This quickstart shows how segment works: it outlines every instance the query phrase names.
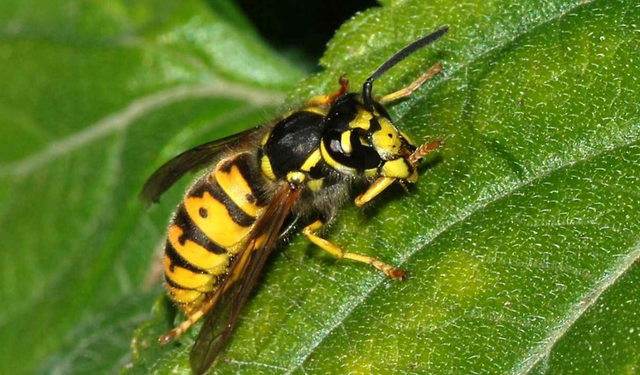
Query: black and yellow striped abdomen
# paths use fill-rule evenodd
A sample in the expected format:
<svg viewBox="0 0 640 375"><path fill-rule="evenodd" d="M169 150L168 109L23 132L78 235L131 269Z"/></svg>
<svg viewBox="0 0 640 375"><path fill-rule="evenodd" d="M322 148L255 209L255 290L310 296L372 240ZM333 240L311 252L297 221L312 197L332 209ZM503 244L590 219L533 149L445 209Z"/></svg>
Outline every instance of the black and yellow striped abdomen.
<svg viewBox="0 0 640 375"><path fill-rule="evenodd" d="M241 153L221 160L212 172L200 178L188 192L179 207L169 227L165 251L164 264L165 278L170 298L182 307L193 306L202 302L207 294L215 290L227 271L231 259L243 246L256 220L263 212L266 204L259 189L262 182L250 163L252 155L248 153Z"/></svg>

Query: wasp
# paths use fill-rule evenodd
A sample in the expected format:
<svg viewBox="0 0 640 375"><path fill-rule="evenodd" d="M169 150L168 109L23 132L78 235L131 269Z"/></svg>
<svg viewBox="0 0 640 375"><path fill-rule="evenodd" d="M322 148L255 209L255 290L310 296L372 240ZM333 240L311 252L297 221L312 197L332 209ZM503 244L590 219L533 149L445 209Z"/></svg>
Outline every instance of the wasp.
<svg viewBox="0 0 640 375"><path fill-rule="evenodd" d="M142 199L150 203L158 201L161 195L186 173L210 166L210 170L193 184L178 207L170 223L164 253L164 271L168 296L187 317L180 325L159 338L160 344L167 344L205 316L205 320L190 354L190 363L194 374L204 374L213 364L235 326L239 313L276 242L297 218L317 218L301 231L307 239L339 259L348 259L369 264L393 279L403 280L405 272L370 256L348 252L319 236L320 229L337 216L339 209L349 198L350 187L359 181L369 182L369 187L354 200L357 207L366 204L396 181L412 183L418 181L417 164L426 155L442 145L438 140L416 146L409 137L394 125L383 105L410 95L427 80L441 71L441 64L436 64L409 86L379 98L372 97L373 82L412 53L442 37L449 29L444 27L411 43L382 64L365 82L360 93L348 93L349 82L344 76L339 79L340 88L332 93L311 98L304 107L277 118L270 123L228 137L203 144L182 153L161 166L146 182L141 193Z"/></svg>

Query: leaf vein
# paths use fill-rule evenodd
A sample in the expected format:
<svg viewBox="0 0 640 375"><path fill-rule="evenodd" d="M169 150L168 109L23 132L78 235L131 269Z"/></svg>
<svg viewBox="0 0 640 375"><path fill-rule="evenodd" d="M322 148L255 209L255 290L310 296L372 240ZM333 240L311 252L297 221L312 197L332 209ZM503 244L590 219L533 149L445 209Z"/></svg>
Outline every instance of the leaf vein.
<svg viewBox="0 0 640 375"><path fill-rule="evenodd" d="M565 335L578 319L584 315L599 299L602 294L612 286L629 270L640 261L640 243L638 243L633 251L620 262L613 272L608 273L595 285L595 289L581 299L574 311L569 313L568 317L553 331L549 339L541 343L543 345L529 355L524 365L512 373L515 375L520 375L529 374L542 361L546 361L549 357L556 343Z"/></svg>
<svg viewBox="0 0 640 375"><path fill-rule="evenodd" d="M0 177L10 175L25 176L37 168L105 137L117 131L126 129L139 118L157 109L172 103L192 98L198 98L222 96L246 101L254 106L267 105L274 105L282 101L283 97L282 92L252 88L222 80L217 80L212 84L208 85L180 86L169 89L135 100L121 111L105 117L76 133L51 143L42 151L15 162L0 165Z"/></svg>

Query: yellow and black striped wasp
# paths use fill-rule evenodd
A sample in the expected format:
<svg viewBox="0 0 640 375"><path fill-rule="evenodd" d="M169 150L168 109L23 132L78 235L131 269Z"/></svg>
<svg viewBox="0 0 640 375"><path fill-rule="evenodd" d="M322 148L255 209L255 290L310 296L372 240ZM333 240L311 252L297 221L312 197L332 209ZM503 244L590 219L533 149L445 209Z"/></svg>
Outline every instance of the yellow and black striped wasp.
<svg viewBox="0 0 640 375"><path fill-rule="evenodd" d="M337 216L338 210L349 198L349 189L357 180L370 182L368 189L356 198L355 205L362 206L395 182L415 182L418 177L416 166L420 159L440 146L440 141L429 142L418 147L401 131L395 127L383 105L407 96L442 69L437 63L412 84L396 92L374 99L372 93L373 83L386 72L415 51L441 38L449 29L444 27L405 47L381 65L365 82L361 93L348 93L348 81L342 76L338 91L310 99L304 108L290 112L265 125L222 139L200 145L177 156L158 169L144 185L141 196L146 202L157 202L162 194L187 172L211 166L212 170L197 180L187 193L175 212L168 230L164 256L165 279L169 297L187 315L187 320L158 339L165 345L202 318L206 318L189 357L194 374L203 374L210 368L229 337L239 313L279 236L289 227L285 224L296 218L318 217L301 231L310 241L340 259L349 259L369 264L394 279L404 279L403 271L372 257L343 251L340 247L320 237L318 231Z"/></svg>

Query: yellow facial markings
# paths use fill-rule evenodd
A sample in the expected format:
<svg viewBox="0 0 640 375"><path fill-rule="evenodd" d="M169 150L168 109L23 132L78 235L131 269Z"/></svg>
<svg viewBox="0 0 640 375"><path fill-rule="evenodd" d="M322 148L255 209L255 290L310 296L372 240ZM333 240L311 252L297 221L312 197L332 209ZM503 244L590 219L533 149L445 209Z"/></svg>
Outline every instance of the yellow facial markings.
<svg viewBox="0 0 640 375"><path fill-rule="evenodd" d="M256 217L259 209L249 198L251 198L255 203L255 197L253 197L252 191L246 180L241 173L237 166L233 165L227 173L221 170L220 165L215 171L215 177L219 185L234 202L237 206L250 216Z"/></svg>
<svg viewBox="0 0 640 375"><path fill-rule="evenodd" d="M341 134L341 146L344 152L348 154L351 154L353 150L351 143L350 136L351 138L351 131L346 131Z"/></svg>
<svg viewBox="0 0 640 375"><path fill-rule="evenodd" d="M300 169L303 171L308 172L315 166L319 163L318 162L322 159L321 153L319 148L317 148L309 155L303 164Z"/></svg>
<svg viewBox="0 0 640 375"><path fill-rule="evenodd" d="M315 192L320 190L322 188L324 180L324 178L320 178L322 179L310 179L307 183L308 188L313 191Z"/></svg>
<svg viewBox="0 0 640 375"><path fill-rule="evenodd" d="M216 254L211 252L194 242L188 239L184 241L184 245L180 244L179 238L183 235L183 230L177 225L172 225L169 229L168 238L171 244L180 256L188 262L202 269L207 270L213 274L220 274L226 269L229 263L229 256L226 254Z"/></svg>
<svg viewBox="0 0 640 375"><path fill-rule="evenodd" d="M383 176L388 177L402 179L406 179L411 176L413 172L410 168L408 162L402 158L398 158L398 159L387 161L384 164L381 171Z"/></svg>
<svg viewBox="0 0 640 375"><path fill-rule="evenodd" d="M354 128L360 128L365 130L369 130L370 125L370 121L373 117L373 115L369 112L365 110L361 109L359 109L357 114L354 120L353 120L349 123L349 127Z"/></svg>
<svg viewBox="0 0 640 375"><path fill-rule="evenodd" d="M397 130L385 117L379 117L378 119L381 129L372 134L372 143L382 158L387 160L399 154L402 144Z"/></svg>
<svg viewBox="0 0 640 375"><path fill-rule="evenodd" d="M274 173L272 168L271 163L267 155L263 155L261 161L261 169L264 175L268 178L272 180L276 180L276 177Z"/></svg>
<svg viewBox="0 0 640 375"><path fill-rule="evenodd" d="M341 164L334 160L329 154L325 147L324 142L320 142L320 147L322 159L333 168L343 173L348 173L356 176L357 172L355 168L348 167Z"/></svg>
<svg viewBox="0 0 640 375"><path fill-rule="evenodd" d="M199 274L175 265L172 268L172 263L169 257L165 256L164 261L164 270L166 275L177 284L186 288L197 289L195 288L206 287L208 283L210 285L213 279L212 275L206 274Z"/></svg>
<svg viewBox="0 0 640 375"><path fill-rule="evenodd" d="M189 216L196 225L210 240L223 247L230 247L243 239L251 230L252 226L244 227L235 223L225 206L214 198L210 193L205 191L202 198L191 196L185 197L184 204ZM204 209L208 213L205 219L199 214L200 209Z"/></svg>

